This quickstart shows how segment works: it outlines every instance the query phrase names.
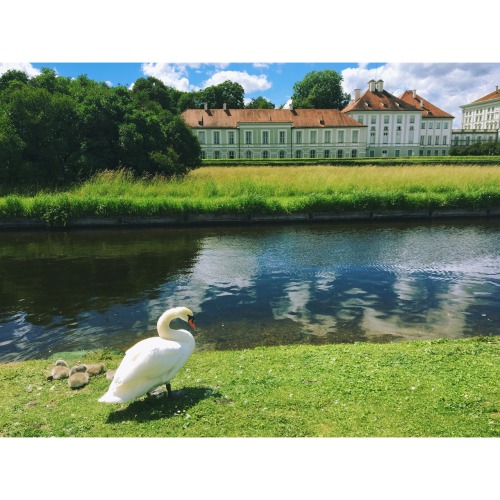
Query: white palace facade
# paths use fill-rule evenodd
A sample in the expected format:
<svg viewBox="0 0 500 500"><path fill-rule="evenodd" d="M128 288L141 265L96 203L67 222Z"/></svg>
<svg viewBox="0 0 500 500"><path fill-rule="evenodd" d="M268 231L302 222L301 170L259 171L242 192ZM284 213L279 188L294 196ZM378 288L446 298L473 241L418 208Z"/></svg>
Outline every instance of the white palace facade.
<svg viewBox="0 0 500 500"><path fill-rule="evenodd" d="M480 137L484 140L498 140L500 117L500 94L499 90L463 107L462 129L452 130L453 116L437 107L422 97L414 90L408 90L397 97L386 91L382 80L371 80L366 91L354 90L354 99L343 110L323 109L230 109L225 106L221 109L187 109L181 115L199 141L202 149L202 158L212 159L334 158L390 157L417 156L447 156L451 146L474 142Z"/></svg>

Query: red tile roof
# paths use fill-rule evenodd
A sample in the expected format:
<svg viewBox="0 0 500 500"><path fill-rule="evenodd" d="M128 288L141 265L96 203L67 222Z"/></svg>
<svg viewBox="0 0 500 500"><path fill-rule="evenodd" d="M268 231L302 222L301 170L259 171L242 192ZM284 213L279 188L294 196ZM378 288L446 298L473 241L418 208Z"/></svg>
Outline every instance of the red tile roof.
<svg viewBox="0 0 500 500"><path fill-rule="evenodd" d="M379 91L380 90L371 91L368 89L358 100L352 101L341 111L344 113L351 111L415 111L415 106L412 105L394 96L385 90Z"/></svg>
<svg viewBox="0 0 500 500"><path fill-rule="evenodd" d="M336 109L230 109L226 110L220 109L187 109L181 115L190 128L235 128L241 123L291 123L294 128L300 128L349 127L359 127L364 126L349 116Z"/></svg>
<svg viewBox="0 0 500 500"><path fill-rule="evenodd" d="M417 94L413 95L413 90L406 90L400 97L400 99L417 108L422 111L422 118L453 118L455 117L437 107Z"/></svg>
<svg viewBox="0 0 500 500"><path fill-rule="evenodd" d="M472 102L477 102L486 101L488 100L500 98L500 90L497 86L496 90L485 96L474 101Z"/></svg>

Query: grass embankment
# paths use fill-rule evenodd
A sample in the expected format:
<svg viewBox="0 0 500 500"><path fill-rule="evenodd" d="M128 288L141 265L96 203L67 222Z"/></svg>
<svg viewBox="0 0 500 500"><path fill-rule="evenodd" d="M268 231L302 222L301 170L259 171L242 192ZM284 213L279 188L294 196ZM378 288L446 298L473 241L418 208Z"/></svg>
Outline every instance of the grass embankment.
<svg viewBox="0 0 500 500"><path fill-rule="evenodd" d="M205 167L190 172L185 178L172 180L161 178L135 179L126 171L100 173L90 181L62 192L39 192L29 196L4 191L0 201L0 218L26 217L43 220L49 225L65 225L70 218L89 217L151 216L207 213L212 214L234 213L239 214L288 214L310 212L339 212L369 210L409 210L447 208L467 208L476 209L500 206L500 166L411 166L377 167L372 166L350 167L313 166L309 167Z"/></svg>
<svg viewBox="0 0 500 500"><path fill-rule="evenodd" d="M500 418L500 343L492 338L386 344L364 344L259 348L251 350L195 353L173 381L173 388L178 394L172 399L152 397L126 404L108 405L96 402L110 384L103 375L91 378L90 385L72 392L65 380L47 381L46 373L54 360L37 360L0 365L0 436L135 437L147 436L164 437L242 437L357 436L498 437ZM116 368L122 355L102 351L66 359L71 366L80 362L104 362L107 368Z"/></svg>

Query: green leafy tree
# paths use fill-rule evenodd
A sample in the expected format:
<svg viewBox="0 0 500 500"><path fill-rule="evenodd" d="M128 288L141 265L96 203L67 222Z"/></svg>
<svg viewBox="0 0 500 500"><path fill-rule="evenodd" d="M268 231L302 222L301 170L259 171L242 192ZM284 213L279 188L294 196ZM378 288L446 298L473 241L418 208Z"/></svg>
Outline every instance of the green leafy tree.
<svg viewBox="0 0 500 500"><path fill-rule="evenodd" d="M323 70L321 71L312 71L306 74L303 80L294 84L293 88L292 103L295 108L337 109L342 109L350 102L350 95L343 92L341 84L343 77L333 70Z"/></svg>
<svg viewBox="0 0 500 500"><path fill-rule="evenodd" d="M132 90L132 96L139 105L146 106L152 102L159 104L162 109L170 111L173 113L177 113L177 102L181 94L181 92L171 87L166 86L161 80L153 77L146 78L139 78L134 84Z"/></svg>
<svg viewBox="0 0 500 500"><path fill-rule="evenodd" d="M21 87L11 85L6 93L2 93L2 100L10 120L10 124L14 129L18 138L17 144L23 144L22 155L18 167L18 175L25 179L29 176L31 183L57 183L68 177L74 166L78 145L76 125L77 119L72 99L68 96L59 94L51 94L44 89L25 85Z"/></svg>
<svg viewBox="0 0 500 500"><path fill-rule="evenodd" d="M208 87L203 90L202 93L203 102L207 103L208 107L218 109L222 108L224 103L226 104L228 108L237 109L244 109L244 88L238 83L227 80L220 84Z"/></svg>
<svg viewBox="0 0 500 500"><path fill-rule="evenodd" d="M16 70L8 70L0 76L0 92L4 91L9 87L11 83L15 82L23 84L28 84L29 78L24 72Z"/></svg>
<svg viewBox="0 0 500 500"><path fill-rule="evenodd" d="M258 97L251 99L251 100L245 107L248 109L275 109L275 105L262 96L258 96Z"/></svg>

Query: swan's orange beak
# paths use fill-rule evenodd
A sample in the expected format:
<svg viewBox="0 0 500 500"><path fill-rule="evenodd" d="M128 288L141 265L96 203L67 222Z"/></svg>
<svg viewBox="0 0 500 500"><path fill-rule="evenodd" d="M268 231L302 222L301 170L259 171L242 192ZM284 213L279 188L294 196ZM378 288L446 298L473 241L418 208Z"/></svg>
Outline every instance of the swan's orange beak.
<svg viewBox="0 0 500 500"><path fill-rule="evenodd" d="M194 322L194 320L192 317L188 319L188 323L191 327L192 328L195 330L196 328L196 326Z"/></svg>

